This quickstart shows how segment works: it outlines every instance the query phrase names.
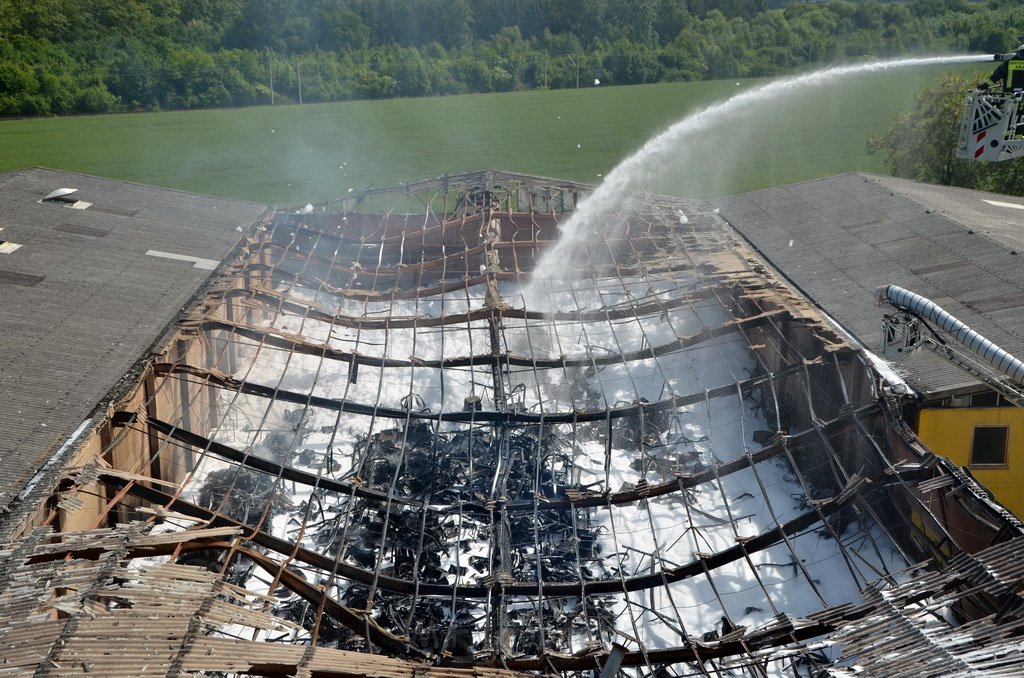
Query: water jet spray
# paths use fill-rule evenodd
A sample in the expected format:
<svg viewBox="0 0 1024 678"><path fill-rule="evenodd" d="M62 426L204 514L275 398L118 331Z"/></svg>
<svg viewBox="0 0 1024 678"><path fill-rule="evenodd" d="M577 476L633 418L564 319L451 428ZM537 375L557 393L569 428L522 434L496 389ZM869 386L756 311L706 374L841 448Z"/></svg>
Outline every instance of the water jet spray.
<svg viewBox="0 0 1024 678"><path fill-rule="evenodd" d="M719 127L739 126L750 120L752 111L797 92L825 85L838 79L856 75L906 68L946 64L992 61L993 55L988 54L898 59L832 67L797 76L780 79L740 92L726 100L686 116L647 142L608 173L592 194L580 202L568 220L560 226L560 239L539 258L528 283L521 292L525 305L534 310L542 310L542 282L559 278L566 262L579 258L580 244L594 228L623 228L624 219L614 216L628 213L630 195L649 185L656 176L664 172L664 163L657 161L671 153L686 155L688 150L684 143L689 139L696 141L699 135L705 135Z"/></svg>

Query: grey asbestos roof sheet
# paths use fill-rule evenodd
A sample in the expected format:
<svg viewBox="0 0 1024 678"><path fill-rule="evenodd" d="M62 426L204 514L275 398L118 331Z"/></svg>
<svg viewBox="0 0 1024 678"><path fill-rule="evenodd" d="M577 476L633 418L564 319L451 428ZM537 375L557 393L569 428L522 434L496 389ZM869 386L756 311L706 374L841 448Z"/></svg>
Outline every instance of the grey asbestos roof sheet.
<svg viewBox="0 0 1024 678"><path fill-rule="evenodd" d="M255 222L267 210L264 206L42 169L0 174L0 474L0 514L37 471L51 457L174 320L240 238L241 230ZM76 188L79 204L42 202L42 198L57 188ZM194 258L175 259L154 252Z"/></svg>
<svg viewBox="0 0 1024 678"><path fill-rule="evenodd" d="M874 289L892 283L924 295L1015 356L1024 355L1024 199L860 174L850 174L725 198L717 202L723 216L755 246L787 278L866 347L877 353L883 309L875 303ZM971 376L926 350L895 366L915 389L925 394L965 388L978 384Z"/></svg>

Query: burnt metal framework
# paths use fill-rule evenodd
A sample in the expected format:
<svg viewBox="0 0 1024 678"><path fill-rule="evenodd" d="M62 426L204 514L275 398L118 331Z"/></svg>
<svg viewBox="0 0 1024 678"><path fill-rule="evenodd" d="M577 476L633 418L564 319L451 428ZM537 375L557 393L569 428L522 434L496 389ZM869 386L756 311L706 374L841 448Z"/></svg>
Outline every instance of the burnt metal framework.
<svg viewBox="0 0 1024 678"><path fill-rule="evenodd" d="M228 582L266 595L259 608L289 622L287 630L249 629L246 639L373 652L444 666L570 672L625 668L639 675L808 675L850 659L830 636L843 629L858 648L869 644L849 626L889 608L884 592L906 580L910 566L937 569L960 553L964 538L946 515L937 516L927 494L964 483L937 464L906 463L913 443L897 436L871 370L803 304L786 291L714 214L692 203L645 195L626 211L575 224L570 211L589 188L516 175L482 173L425 182L309 210L285 211L243 243L234 266L182 328L176 347L153 365L142 405L115 411L109 449L135 434L147 442L131 462L81 472L104 486L112 519L159 517L164 524L238 530L234 538L183 540L160 555L220 571ZM558 237L574 240L552 277L531 277L538 260ZM949 618L991 609L993 598L962 581L966 599ZM1014 536L989 524L985 543ZM951 592L931 588L913 603ZM928 653L925 631L914 636Z"/></svg>

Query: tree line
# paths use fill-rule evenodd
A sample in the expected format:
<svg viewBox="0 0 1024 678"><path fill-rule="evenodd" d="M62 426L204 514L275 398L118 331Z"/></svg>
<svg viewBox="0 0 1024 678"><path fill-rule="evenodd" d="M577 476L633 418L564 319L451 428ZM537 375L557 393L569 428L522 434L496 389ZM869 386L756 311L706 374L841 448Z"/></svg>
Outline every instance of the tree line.
<svg viewBox="0 0 1024 678"><path fill-rule="evenodd" d="M769 0L0 0L0 117L239 106L296 101L313 102L584 86L767 76L834 61L931 53L1005 51L1017 45L1016 27L1024 26L1024 6L1014 0L915 0L905 3L840 0L813 3Z"/></svg>

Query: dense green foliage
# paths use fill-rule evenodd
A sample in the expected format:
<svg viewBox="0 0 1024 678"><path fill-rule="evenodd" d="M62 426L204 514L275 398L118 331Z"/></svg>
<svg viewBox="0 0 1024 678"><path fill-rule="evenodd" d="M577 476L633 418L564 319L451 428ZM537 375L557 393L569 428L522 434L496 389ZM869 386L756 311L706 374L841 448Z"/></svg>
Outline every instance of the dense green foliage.
<svg viewBox="0 0 1024 678"><path fill-rule="evenodd" d="M624 84L772 75L803 66L849 58L894 56L909 52L1000 51L1013 47L1015 28L1024 25L1024 7L1014 0L992 0L987 4L957 0L915 0L909 3L838 0L816 3L755 0L285 0L0 0L0 116L237 106L301 99L305 102L585 86L593 82Z"/></svg>
<svg viewBox="0 0 1024 678"><path fill-rule="evenodd" d="M964 95L976 82L950 72L939 84L920 92L914 112L897 113L888 132L870 137L867 145L869 152L884 152L886 165L893 175L925 182L984 190L1011 195L1024 195L1024 159L990 163L956 159L955 152L964 102Z"/></svg>

